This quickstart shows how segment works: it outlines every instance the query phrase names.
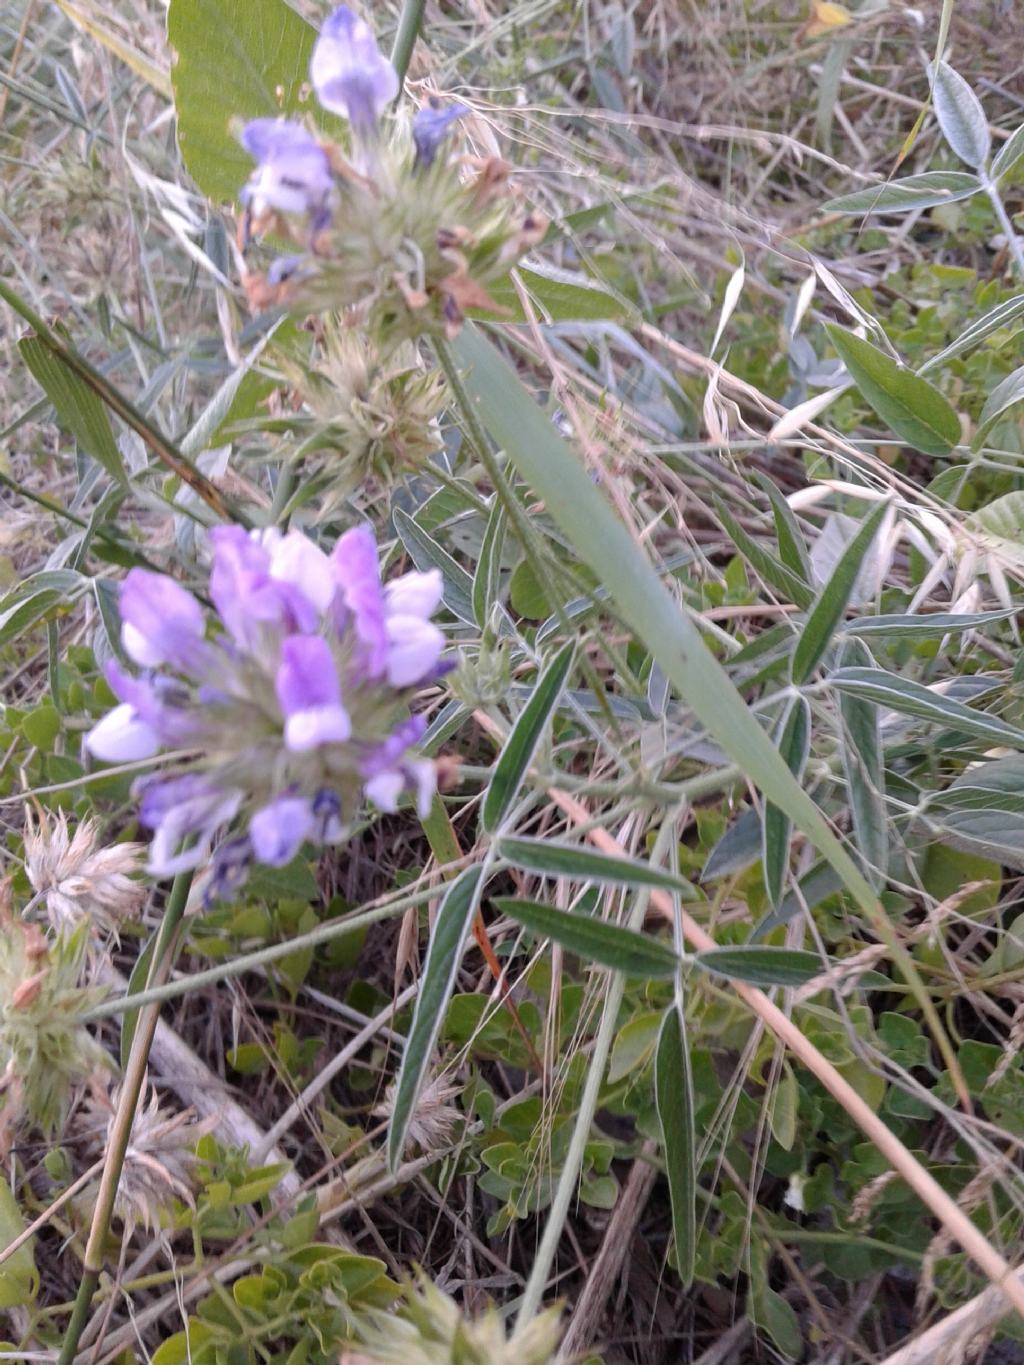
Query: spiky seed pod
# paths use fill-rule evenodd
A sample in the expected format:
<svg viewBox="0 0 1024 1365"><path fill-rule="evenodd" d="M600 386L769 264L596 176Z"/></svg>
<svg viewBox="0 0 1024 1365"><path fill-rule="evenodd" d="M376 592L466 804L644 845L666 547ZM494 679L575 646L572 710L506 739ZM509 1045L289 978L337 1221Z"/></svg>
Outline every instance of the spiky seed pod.
<svg viewBox="0 0 1024 1365"><path fill-rule="evenodd" d="M361 1365L365 1362L391 1362L395 1365L553 1365L558 1345L560 1309L556 1306L536 1317L527 1327L507 1338L503 1320L494 1308L473 1319L465 1317L456 1302L422 1275L398 1315L391 1316L377 1314L357 1324L360 1347L342 1359L341 1365Z"/></svg>
<svg viewBox="0 0 1024 1365"><path fill-rule="evenodd" d="M25 865L30 882L42 900L50 924L56 933L71 933L85 920L93 933L99 931L115 936L125 920L138 916L147 893L145 886L132 878L141 868L142 846L133 842L102 847L98 845L99 824L90 818L79 822L72 836L63 811L51 822L41 808L35 817L27 809L24 836Z"/></svg>
<svg viewBox="0 0 1024 1365"><path fill-rule="evenodd" d="M13 917L8 896L5 904L0 905L0 1152L6 1153L17 1128L35 1127L48 1137L62 1129L72 1090L95 1071L111 1065L109 1056L87 1031L82 1016L105 995L104 989L80 985L88 938L86 925L49 946L38 927Z"/></svg>
<svg viewBox="0 0 1024 1365"><path fill-rule="evenodd" d="M280 433L284 439L268 453L303 466L303 503L318 497L318 520L329 519L357 488L364 497L387 492L401 477L415 472L443 446L437 421L447 397L442 373L425 369L408 342L385 353L344 320L327 313L313 325L314 343L311 349L305 332L302 347L289 347L272 354L285 391L298 399L291 411L287 398L272 417L253 424L259 430Z"/></svg>
<svg viewBox="0 0 1024 1365"><path fill-rule="evenodd" d="M216 1125L216 1116L197 1122L192 1109L173 1114L161 1107L158 1092L153 1088L136 1113L114 1204L114 1215L122 1222L127 1237L140 1225L150 1231L157 1230L177 1199L194 1208L192 1181L196 1142ZM110 1143L121 1092L97 1084L81 1110L80 1128L94 1154L101 1157Z"/></svg>

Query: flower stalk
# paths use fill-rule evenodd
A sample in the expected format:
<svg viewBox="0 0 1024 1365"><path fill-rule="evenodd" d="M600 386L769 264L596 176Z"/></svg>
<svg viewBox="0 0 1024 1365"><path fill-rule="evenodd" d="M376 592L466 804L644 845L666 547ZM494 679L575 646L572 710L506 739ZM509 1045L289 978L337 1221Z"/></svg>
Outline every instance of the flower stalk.
<svg viewBox="0 0 1024 1365"><path fill-rule="evenodd" d="M160 1011L160 1002L156 1001L146 1006L138 1017L101 1177L84 1258L83 1274L57 1365L71 1365L87 1321L92 1300L98 1286L104 1263L105 1250L122 1170L147 1071L150 1051ZM178 874L173 884L156 942L153 961L147 982L147 988L157 987L166 981L177 955L181 927L194 874L190 869Z"/></svg>

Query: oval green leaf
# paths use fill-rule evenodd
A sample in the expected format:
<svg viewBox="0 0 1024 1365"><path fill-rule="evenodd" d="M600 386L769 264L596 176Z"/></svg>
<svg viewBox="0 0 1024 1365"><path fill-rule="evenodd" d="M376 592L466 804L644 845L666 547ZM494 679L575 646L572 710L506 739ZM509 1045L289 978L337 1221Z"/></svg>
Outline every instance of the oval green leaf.
<svg viewBox="0 0 1024 1365"><path fill-rule="evenodd" d="M923 453L939 456L947 455L960 440L961 431L959 418L948 402L930 383L898 363L868 342L833 324L826 324L826 329L835 348L861 393L877 414L899 438Z"/></svg>

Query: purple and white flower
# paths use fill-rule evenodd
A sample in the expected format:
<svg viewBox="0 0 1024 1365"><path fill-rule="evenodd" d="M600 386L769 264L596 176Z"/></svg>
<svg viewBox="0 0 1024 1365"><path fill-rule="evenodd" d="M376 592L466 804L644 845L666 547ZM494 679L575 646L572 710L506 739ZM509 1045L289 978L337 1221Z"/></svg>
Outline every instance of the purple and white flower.
<svg viewBox="0 0 1024 1365"><path fill-rule="evenodd" d="M310 66L310 77L321 105L328 110L348 119L357 134L366 135L374 130L380 115L397 97L401 85L396 70L380 51L373 30L347 6L343 4L329 16L323 25L313 51Z"/></svg>
<svg viewBox="0 0 1024 1365"><path fill-rule="evenodd" d="M412 134L416 151L414 167L419 169L431 166L450 125L470 112L467 106L459 102L444 105L433 99L416 113L412 123Z"/></svg>
<svg viewBox="0 0 1024 1365"><path fill-rule="evenodd" d="M207 861L221 832L234 828L213 853L212 895L229 895L242 884L253 861L278 866L289 862L307 841L332 842L342 838L364 799L392 812L408 792L425 815L435 791L434 764L416 753L427 727L423 717L408 714L412 691L440 676L444 636L430 619L441 601L440 574L411 572L383 585L376 545L368 526L346 532L329 556L299 531L247 533L236 526L211 531L213 557L207 593L215 608L208 632L206 611L192 593L163 575L132 569L121 591L122 638L126 653L142 670L137 676L111 662L106 677L119 703L88 733L86 747L105 763L135 762L174 750L170 769L139 784L139 820L152 833L149 870L167 876Z"/></svg>
<svg viewBox="0 0 1024 1365"><path fill-rule="evenodd" d="M269 211L308 216L317 223L324 218L333 184L329 160L323 147L303 125L286 119L261 118L248 122L242 133L242 144L259 164L241 194L242 201L257 219Z"/></svg>

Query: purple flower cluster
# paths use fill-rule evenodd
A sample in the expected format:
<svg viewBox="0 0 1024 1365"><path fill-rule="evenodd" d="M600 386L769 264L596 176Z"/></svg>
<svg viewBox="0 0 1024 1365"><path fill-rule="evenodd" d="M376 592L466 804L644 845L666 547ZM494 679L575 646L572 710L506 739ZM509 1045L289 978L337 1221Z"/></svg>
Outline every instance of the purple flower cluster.
<svg viewBox="0 0 1024 1365"><path fill-rule="evenodd" d="M106 676L119 702L86 736L89 750L106 763L142 760L167 750L182 751L170 772L143 781L139 789L141 823L153 831L148 870L166 876L206 861L218 830L236 820L245 831L221 844L214 855L211 893L226 896L243 881L253 860L277 867L288 862L307 840L330 843L341 838L364 796L384 811L394 811L404 793L413 792L418 810L425 815L435 790L434 765L414 752L427 727L422 716L408 714L412 690L442 676L443 633L430 620L441 599L439 572L411 572L383 585L373 533L364 525L343 534L329 557L300 531L248 533L237 527L215 528L209 592L221 629L210 636L201 602L171 578L137 568L128 573L120 597L124 651L140 668L138 676L111 662Z"/></svg>
<svg viewBox="0 0 1024 1365"><path fill-rule="evenodd" d="M396 70L379 49L371 28L343 4L324 23L311 56L310 78L322 107L348 120L357 139L366 145L376 136L379 117L398 95L400 84ZM300 123L284 119L261 118L248 123L242 133L243 145L259 164L240 197L256 219L270 211L309 216L315 234L330 221L329 200L333 183L329 158L322 144ZM413 120L416 168L431 164L449 125L468 111L464 105L441 106L434 102L420 110Z"/></svg>

